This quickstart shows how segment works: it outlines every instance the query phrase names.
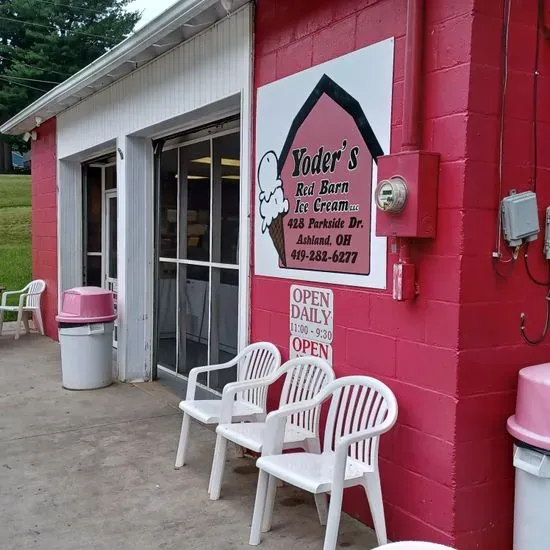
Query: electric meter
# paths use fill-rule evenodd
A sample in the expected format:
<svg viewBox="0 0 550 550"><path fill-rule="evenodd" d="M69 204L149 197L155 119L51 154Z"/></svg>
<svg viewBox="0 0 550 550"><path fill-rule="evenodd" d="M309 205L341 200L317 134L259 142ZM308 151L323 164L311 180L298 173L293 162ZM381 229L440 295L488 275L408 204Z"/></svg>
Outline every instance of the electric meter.
<svg viewBox="0 0 550 550"><path fill-rule="evenodd" d="M395 176L387 180L381 180L376 189L375 196L377 207L384 212L398 213L402 211L405 205L407 197L407 187L405 182L401 177Z"/></svg>

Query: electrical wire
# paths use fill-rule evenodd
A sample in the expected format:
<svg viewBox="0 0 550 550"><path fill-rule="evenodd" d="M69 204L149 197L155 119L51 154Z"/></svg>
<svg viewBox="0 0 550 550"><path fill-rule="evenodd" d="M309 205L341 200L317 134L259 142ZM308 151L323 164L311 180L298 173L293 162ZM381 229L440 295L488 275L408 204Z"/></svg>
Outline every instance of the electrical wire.
<svg viewBox="0 0 550 550"><path fill-rule="evenodd" d="M3 76L5 76L15 80L20 80L39 83L52 84L56 85L59 84L59 81L54 81L37 79L33 78L26 77L22 77L11 75L7 75L7 74Z"/></svg>
<svg viewBox="0 0 550 550"><path fill-rule="evenodd" d="M501 106L500 121L499 144L499 168L498 173L499 187L498 204L497 227L496 244L495 251L497 262L501 257L502 223L502 214L501 207L503 180L503 160L504 144L505 122L505 111L507 90L508 74L508 54L509 32L511 8L511 0L506 0L504 6L504 18L502 30L502 47L501 70L502 77L501 80Z"/></svg>
<svg viewBox="0 0 550 550"><path fill-rule="evenodd" d="M504 279L508 279L512 274L517 260L513 257L505 261L500 261L496 258L493 258L493 268L496 274L500 277ZM506 264L509 266L506 272L502 272L498 266L500 264Z"/></svg>
<svg viewBox="0 0 550 550"><path fill-rule="evenodd" d="M45 28L52 32L58 32L56 29L51 27L51 26L26 20L6 17L4 16L0 16L0 20L3 20L18 23L24 25L37 26L35 27ZM75 30L70 30L69 33L71 34L75 34L98 39L111 41L112 42L119 41L111 38L105 36L97 35L83 31Z"/></svg>
<svg viewBox="0 0 550 550"><path fill-rule="evenodd" d="M30 89L45 93L49 90L47 90L30 85L18 82L14 82L8 77L1 75L0 74L0 79L9 82L10 84Z"/></svg>
<svg viewBox="0 0 550 550"><path fill-rule="evenodd" d="M0 55L0 60L8 61L8 62L12 61L17 64L43 72L59 75L65 78L72 76L68 73L65 73L45 68L30 64L17 60L13 60L6 57Z"/></svg>
<svg viewBox="0 0 550 550"><path fill-rule="evenodd" d="M520 331L522 339L528 344L532 346L538 345L544 341L547 335L550 324L550 284L547 288L547 292L545 297L546 305L546 314L544 326L542 331L539 337L535 338L531 338L526 334L526 330L525 326L527 315L523 312L521 313L520 318ZM549 262L548 271L548 277L550 281L550 264Z"/></svg>
<svg viewBox="0 0 550 550"><path fill-rule="evenodd" d="M544 14L544 0L538 0L537 26L536 31L535 57L534 66L533 89L533 190L536 194L537 189L538 147L538 133L537 126L538 104L538 92L539 68L541 28Z"/></svg>
<svg viewBox="0 0 550 550"><path fill-rule="evenodd" d="M529 243L527 243L525 250L524 256L524 260L527 273L532 282L540 286L550 286L550 276L547 281L541 281L539 280L533 275L529 265L528 258L528 253Z"/></svg>
<svg viewBox="0 0 550 550"><path fill-rule="evenodd" d="M538 89L541 28L544 14L544 0L538 0L538 6L536 36L535 55L533 79L533 190L536 194L537 186L538 148L537 116L538 114ZM545 297L546 305L546 314L544 326L540 336L534 339L530 338L526 333L525 325L526 321L526 314L522 312L520 316L520 330L522 338L526 343L532 346L538 345L544 341L547 335L550 324L550 262L546 261L548 270L547 281L541 281L534 277L529 265L528 258L528 253L529 243L527 243L524 255L524 259L527 273L532 282L540 286L544 286L548 289Z"/></svg>
<svg viewBox="0 0 550 550"><path fill-rule="evenodd" d="M524 341L528 344L532 346L536 346L544 341L547 335L550 322L550 290L545 297L546 303L546 317L544 327L539 337L534 339L530 338L526 333L525 324L526 318L526 314L522 313L520 317L520 327L521 335Z"/></svg>
<svg viewBox="0 0 550 550"><path fill-rule="evenodd" d="M99 13L97 9L88 8L83 6L76 6L64 3L52 1L53 0L32 0L36 3L40 3L47 4L57 7L65 7L71 9L88 12L95 14Z"/></svg>

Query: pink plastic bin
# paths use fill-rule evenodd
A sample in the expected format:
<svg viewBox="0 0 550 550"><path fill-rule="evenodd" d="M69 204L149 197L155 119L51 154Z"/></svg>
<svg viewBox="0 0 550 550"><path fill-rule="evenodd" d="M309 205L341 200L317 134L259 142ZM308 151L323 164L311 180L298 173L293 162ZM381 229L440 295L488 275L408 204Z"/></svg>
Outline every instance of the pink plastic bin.
<svg viewBox="0 0 550 550"><path fill-rule="evenodd" d="M78 287L63 292L61 309L56 318L57 322L74 324L85 323L98 323L115 321L116 317L114 310L113 296L112 292L98 287Z"/></svg>
<svg viewBox="0 0 550 550"><path fill-rule="evenodd" d="M516 406L516 414L509 418L507 424L509 433L518 440L541 449L550 450L550 362L521 369L519 373L519 379Z"/></svg>
<svg viewBox="0 0 550 550"><path fill-rule="evenodd" d="M416 541L407 541L405 542L400 542L392 543L379 547L378 546L379 550L453 550L452 548L438 544L426 542Z"/></svg>

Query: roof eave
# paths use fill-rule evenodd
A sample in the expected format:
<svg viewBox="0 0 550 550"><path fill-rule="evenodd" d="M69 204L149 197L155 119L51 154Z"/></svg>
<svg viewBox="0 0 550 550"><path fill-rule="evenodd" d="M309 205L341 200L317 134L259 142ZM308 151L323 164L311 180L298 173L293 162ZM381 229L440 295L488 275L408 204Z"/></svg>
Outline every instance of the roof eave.
<svg viewBox="0 0 550 550"><path fill-rule="evenodd" d="M11 135L20 135L33 129L38 125L35 117L39 117L44 121L55 116L68 107L61 105L80 91L108 75L123 63L131 61L133 57L152 45L164 36L180 27L204 11L216 4L219 0L181 0L117 45L87 66L48 92L0 126L0 133Z"/></svg>

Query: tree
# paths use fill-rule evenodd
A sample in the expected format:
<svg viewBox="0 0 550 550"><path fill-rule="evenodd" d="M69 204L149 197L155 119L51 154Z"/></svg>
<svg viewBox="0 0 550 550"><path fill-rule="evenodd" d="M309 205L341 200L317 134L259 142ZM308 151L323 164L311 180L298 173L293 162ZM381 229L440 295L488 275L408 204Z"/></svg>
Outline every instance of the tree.
<svg viewBox="0 0 550 550"><path fill-rule="evenodd" d="M131 12L124 9L132 0L0 0L0 121L4 122L49 90L106 52L130 34L141 16L140 12ZM11 148L14 144L14 139L2 135L3 152L0 156L0 172L11 169ZM25 149L24 142L15 140L18 149ZM5 166L7 158L10 158L9 166Z"/></svg>

